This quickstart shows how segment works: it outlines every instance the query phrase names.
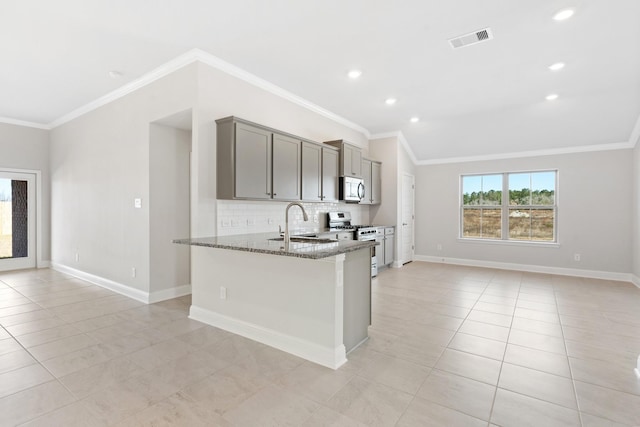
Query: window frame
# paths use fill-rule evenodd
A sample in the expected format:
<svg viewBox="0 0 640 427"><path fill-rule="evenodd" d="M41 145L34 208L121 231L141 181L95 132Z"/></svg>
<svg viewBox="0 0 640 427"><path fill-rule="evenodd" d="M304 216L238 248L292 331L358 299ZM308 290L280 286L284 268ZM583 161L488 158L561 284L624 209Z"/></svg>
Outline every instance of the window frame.
<svg viewBox="0 0 640 427"><path fill-rule="evenodd" d="M559 169L540 169L538 170L530 170L474 173L460 174L459 179L458 216L458 240L462 242L516 245L551 246L559 247L558 219L559 211ZM553 222L553 240L512 239L509 235L509 212L515 205L509 205L509 176L513 174L525 174L540 173L543 172L550 172L554 173L554 205L516 205L523 209L532 210L552 208L554 213ZM501 209L501 223L500 238L490 237L464 237L464 209L465 211L463 181L465 177L491 176L492 175L500 175L502 180L502 200L500 205L467 205L465 209L478 209L495 207Z"/></svg>

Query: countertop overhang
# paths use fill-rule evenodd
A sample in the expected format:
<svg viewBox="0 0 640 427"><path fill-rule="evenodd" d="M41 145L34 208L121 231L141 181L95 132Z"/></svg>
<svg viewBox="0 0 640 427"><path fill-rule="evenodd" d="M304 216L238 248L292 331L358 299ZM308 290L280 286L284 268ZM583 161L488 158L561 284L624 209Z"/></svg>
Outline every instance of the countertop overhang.
<svg viewBox="0 0 640 427"><path fill-rule="evenodd" d="M173 243L189 245L267 254L312 259L320 259L376 246L376 241L341 240L329 243L320 243L310 242L298 243L291 242L288 250L285 250L283 241L271 240L280 237L279 233L259 233L255 234L249 234L178 239L172 241Z"/></svg>

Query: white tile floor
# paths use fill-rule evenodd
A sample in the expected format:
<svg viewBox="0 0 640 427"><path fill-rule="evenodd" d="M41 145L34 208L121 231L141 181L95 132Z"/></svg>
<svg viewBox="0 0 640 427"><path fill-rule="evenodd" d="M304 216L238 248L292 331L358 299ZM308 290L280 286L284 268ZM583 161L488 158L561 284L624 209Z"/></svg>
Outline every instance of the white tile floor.
<svg viewBox="0 0 640 427"><path fill-rule="evenodd" d="M82 281L48 270L0 273L0 425L57 426L363 426L640 426L640 384L633 372L640 349L640 290L628 283L414 262L401 269L386 270L374 281L372 338L349 356L350 362L335 372L271 348L188 319L188 296L148 306Z"/></svg>

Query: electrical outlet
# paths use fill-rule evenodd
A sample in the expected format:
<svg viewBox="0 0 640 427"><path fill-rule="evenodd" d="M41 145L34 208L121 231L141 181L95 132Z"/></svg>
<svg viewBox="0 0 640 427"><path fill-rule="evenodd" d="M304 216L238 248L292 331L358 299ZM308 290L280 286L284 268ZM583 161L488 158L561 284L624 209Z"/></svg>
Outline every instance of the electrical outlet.
<svg viewBox="0 0 640 427"><path fill-rule="evenodd" d="M576 253L575 255L574 253L574 261L579 262L581 261L581 254Z"/></svg>
<svg viewBox="0 0 640 427"><path fill-rule="evenodd" d="M247 219L247 226L254 226L255 224L255 220L253 219Z"/></svg>
<svg viewBox="0 0 640 427"><path fill-rule="evenodd" d="M227 219L223 219L221 222L221 226L224 227L229 227L230 225L230 221Z"/></svg>
<svg viewBox="0 0 640 427"><path fill-rule="evenodd" d="M274 223L274 220L272 218L268 218L267 223L270 225Z"/></svg>
<svg viewBox="0 0 640 427"><path fill-rule="evenodd" d="M142 200L139 198L135 198L134 201L134 207L139 209L140 208L142 207Z"/></svg>
<svg viewBox="0 0 640 427"><path fill-rule="evenodd" d="M442 249L442 244L438 243L437 246L437 251L442 251L443 247Z"/></svg>
<svg viewBox="0 0 640 427"><path fill-rule="evenodd" d="M221 286L220 289L220 299L225 300L227 299L227 288L223 286Z"/></svg>
<svg viewBox="0 0 640 427"><path fill-rule="evenodd" d="M75 254L75 261L78 262L79 262L79 254L77 251Z"/></svg>
<svg viewBox="0 0 640 427"><path fill-rule="evenodd" d="M131 272L131 277L134 278L136 277L136 268L134 267L132 267Z"/></svg>
<svg viewBox="0 0 640 427"><path fill-rule="evenodd" d="M313 221L314 223L318 223L319 219L317 214L316 213L313 217Z"/></svg>

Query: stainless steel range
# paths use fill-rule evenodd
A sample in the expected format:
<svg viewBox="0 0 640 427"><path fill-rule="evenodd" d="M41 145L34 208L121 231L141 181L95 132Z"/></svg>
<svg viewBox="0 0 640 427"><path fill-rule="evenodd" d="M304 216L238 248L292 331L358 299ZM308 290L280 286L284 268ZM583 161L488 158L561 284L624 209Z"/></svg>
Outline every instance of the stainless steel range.
<svg viewBox="0 0 640 427"><path fill-rule="evenodd" d="M328 224L331 231L353 231L353 240L368 241L375 241L378 227L367 225L355 225L351 223L351 214L348 212L328 212ZM377 263L376 252L375 247L372 250L371 274L373 278L378 275Z"/></svg>

